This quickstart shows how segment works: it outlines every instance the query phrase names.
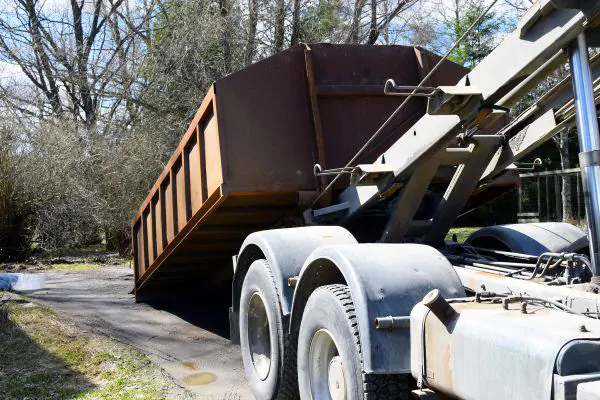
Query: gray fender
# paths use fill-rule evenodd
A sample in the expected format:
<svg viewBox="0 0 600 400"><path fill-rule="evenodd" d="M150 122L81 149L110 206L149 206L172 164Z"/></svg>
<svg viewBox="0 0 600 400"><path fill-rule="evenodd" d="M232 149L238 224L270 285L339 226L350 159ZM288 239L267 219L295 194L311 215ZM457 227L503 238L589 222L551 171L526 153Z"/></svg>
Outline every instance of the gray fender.
<svg viewBox="0 0 600 400"><path fill-rule="evenodd" d="M365 373L410 373L410 329L406 328L392 331L377 330L375 326L375 318L389 316L409 316L413 307L432 289L437 288L445 298L454 298L466 296L458 276L446 258L435 249L429 246L414 244L359 244L348 245L323 246L314 251L303 266L294 296L290 327L291 334L298 332L305 305L311 293L320 286L336 283L344 283L348 285L355 305L363 359L363 368Z"/></svg>
<svg viewBox="0 0 600 400"><path fill-rule="evenodd" d="M350 232L340 226L315 226L311 227L287 228L261 231L250 234L243 243L240 250L234 275L232 293L232 306L234 311L238 313L240 294L245 276L252 262L258 259L266 259L270 266L274 276L281 305L282 314L286 315L290 313L293 295L293 288L288 287L288 277L298 276L303 264L312 251L320 246L330 244L353 244L358 243Z"/></svg>
<svg viewBox="0 0 600 400"><path fill-rule="evenodd" d="M547 222L545 223L533 223L501 225L482 228L470 235L466 242L477 247L488 247L533 255L539 255L545 252L583 252L589 245L586 233L576 226L567 223Z"/></svg>

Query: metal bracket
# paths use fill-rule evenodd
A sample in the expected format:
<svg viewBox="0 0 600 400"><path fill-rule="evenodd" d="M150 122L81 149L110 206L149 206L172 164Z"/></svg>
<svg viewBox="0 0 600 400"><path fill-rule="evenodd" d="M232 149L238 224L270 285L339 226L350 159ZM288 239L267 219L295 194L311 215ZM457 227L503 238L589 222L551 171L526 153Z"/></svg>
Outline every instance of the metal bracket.
<svg viewBox="0 0 600 400"><path fill-rule="evenodd" d="M477 185L478 181L493 155L503 143L504 137L500 135L478 135L473 138L477 143L473 156L464 164L459 165L454 175L433 218L433 226L425 234L423 238L425 243L442 243L455 218L463 208L467 202L469 197Z"/></svg>
<svg viewBox="0 0 600 400"><path fill-rule="evenodd" d="M515 169L519 171L533 171L538 167L542 166L543 162L540 158L536 158L533 163L521 162L515 162L511 165L515 167L513 168L510 166L506 168L508 169Z"/></svg>
<svg viewBox="0 0 600 400"><path fill-rule="evenodd" d="M467 106L473 106L474 104L479 108L483 101L483 97L481 91L471 86L439 86L433 93L429 99L427 107L427 113L430 115L460 115L460 111Z"/></svg>
<svg viewBox="0 0 600 400"><path fill-rule="evenodd" d="M313 218L321 218L326 216L343 212L349 209L349 202L344 202L336 204L330 206L318 209L312 211Z"/></svg>
<svg viewBox="0 0 600 400"><path fill-rule="evenodd" d="M394 167L388 164L359 164L353 171L351 180L352 184L358 186L371 185L376 184L380 180L386 175L393 174Z"/></svg>
<svg viewBox="0 0 600 400"><path fill-rule="evenodd" d="M343 168L338 168L323 170L320 164L315 164L313 168L313 172L315 176L319 177L320 176L336 175L345 174L351 174L354 169L353 167Z"/></svg>
<svg viewBox="0 0 600 400"><path fill-rule="evenodd" d="M414 398L421 400L435 400L438 398L435 392L427 388L422 388L424 389L420 389L412 390L411 392Z"/></svg>
<svg viewBox="0 0 600 400"><path fill-rule="evenodd" d="M416 86L396 85L393 79L388 79L385 84L384 89L384 94L389 96L412 97L431 97L437 88L432 87Z"/></svg>

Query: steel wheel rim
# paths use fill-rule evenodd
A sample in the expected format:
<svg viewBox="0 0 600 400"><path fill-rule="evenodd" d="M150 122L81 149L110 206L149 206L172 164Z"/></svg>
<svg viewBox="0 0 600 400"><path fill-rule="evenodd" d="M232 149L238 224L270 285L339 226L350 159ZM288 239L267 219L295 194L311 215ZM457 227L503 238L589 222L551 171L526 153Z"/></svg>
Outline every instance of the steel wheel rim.
<svg viewBox="0 0 600 400"><path fill-rule="evenodd" d="M254 292L252 295L248 304L248 341L251 358L254 370L258 378L263 381L267 379L271 366L271 342L268 316L264 301L262 297L258 292Z"/></svg>
<svg viewBox="0 0 600 400"><path fill-rule="evenodd" d="M348 391L346 383L343 361L339 354L338 348L332 336L328 330L324 329L319 329L313 336L310 347L308 364L311 396L313 400L346 400Z"/></svg>

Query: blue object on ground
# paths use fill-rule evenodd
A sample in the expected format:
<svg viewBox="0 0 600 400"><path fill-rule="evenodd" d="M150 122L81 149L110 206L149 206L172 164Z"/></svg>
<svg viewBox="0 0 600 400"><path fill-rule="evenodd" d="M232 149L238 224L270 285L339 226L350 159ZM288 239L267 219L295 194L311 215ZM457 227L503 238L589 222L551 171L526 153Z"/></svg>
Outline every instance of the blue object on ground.
<svg viewBox="0 0 600 400"><path fill-rule="evenodd" d="M45 276L40 274L7 273L0 274L0 290L27 291L32 291L39 290L43 288L46 280Z"/></svg>
<svg viewBox="0 0 600 400"><path fill-rule="evenodd" d="M10 274L6 273L8 274L0 274L0 290L12 290L18 279L18 276L15 274Z"/></svg>

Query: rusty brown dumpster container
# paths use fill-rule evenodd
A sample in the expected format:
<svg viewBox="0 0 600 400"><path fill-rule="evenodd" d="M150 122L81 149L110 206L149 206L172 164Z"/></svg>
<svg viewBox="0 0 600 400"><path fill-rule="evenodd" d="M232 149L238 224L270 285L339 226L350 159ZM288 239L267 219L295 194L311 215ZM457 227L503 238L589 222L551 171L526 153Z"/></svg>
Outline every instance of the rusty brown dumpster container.
<svg viewBox="0 0 600 400"><path fill-rule="evenodd" d="M254 231L292 223L312 200L323 183L314 177L313 168L317 162L325 168L342 167L389 116L404 98L383 95L384 82L391 77L397 84L417 85L439 58L421 49L403 46L366 46L317 44L296 46L221 79L213 84L175 152L132 221L132 229L135 269L135 294L140 299L178 290L190 283L200 292L230 281L233 273L231 259L246 236ZM372 161L411 126L425 111L425 99L411 99L404 110L363 157L362 162ZM447 61L426 84L432 86L455 84L466 70Z"/></svg>

